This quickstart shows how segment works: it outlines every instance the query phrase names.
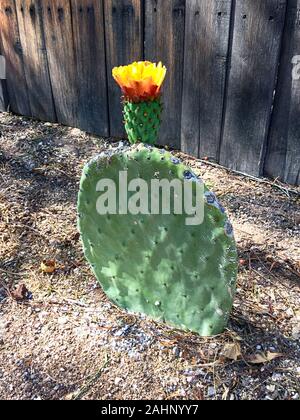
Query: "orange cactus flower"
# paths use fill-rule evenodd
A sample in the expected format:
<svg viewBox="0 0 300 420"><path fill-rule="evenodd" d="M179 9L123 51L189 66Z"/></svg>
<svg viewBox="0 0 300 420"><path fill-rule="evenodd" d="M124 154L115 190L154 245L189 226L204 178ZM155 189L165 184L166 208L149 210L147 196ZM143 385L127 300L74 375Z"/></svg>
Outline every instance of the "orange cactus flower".
<svg viewBox="0 0 300 420"><path fill-rule="evenodd" d="M116 81L122 90L125 100L133 102L152 101L159 97L161 93L161 87L166 75L166 67L160 62L157 64L146 61L142 62L135 62L127 66L115 67L112 72L113 77Z"/></svg>

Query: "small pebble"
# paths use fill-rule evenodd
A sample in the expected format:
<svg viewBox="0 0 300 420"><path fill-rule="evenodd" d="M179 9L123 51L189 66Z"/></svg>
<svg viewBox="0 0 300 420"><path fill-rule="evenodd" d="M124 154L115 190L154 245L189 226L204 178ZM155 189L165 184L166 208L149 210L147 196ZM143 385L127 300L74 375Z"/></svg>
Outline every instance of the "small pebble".
<svg viewBox="0 0 300 420"><path fill-rule="evenodd" d="M209 398L210 397L216 396L214 395L216 394L215 391L214 387L209 387L208 390L207 394Z"/></svg>
<svg viewBox="0 0 300 420"><path fill-rule="evenodd" d="M118 377L114 379L116 380L114 382L116 386L118 385L122 382L122 378Z"/></svg>

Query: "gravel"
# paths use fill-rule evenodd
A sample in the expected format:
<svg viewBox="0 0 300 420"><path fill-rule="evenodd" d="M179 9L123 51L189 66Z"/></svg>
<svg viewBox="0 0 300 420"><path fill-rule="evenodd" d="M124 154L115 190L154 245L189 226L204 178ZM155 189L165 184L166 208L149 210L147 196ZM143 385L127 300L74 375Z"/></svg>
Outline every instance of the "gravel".
<svg viewBox="0 0 300 420"><path fill-rule="evenodd" d="M0 398L42 400L67 399L155 399L298 400L300 392L300 329L299 293L300 277L299 235L300 229L299 195L287 191L288 186L280 184L276 187L232 174L225 170L175 152L176 156L186 161L216 193L227 210L233 223L239 250L240 264L237 295L228 330L218 337L207 339L172 329L141 316L125 313L109 302L96 282L84 259L76 227L76 200L79 180L83 166L91 157L120 144L112 139L104 140L73 129L54 124L37 122L8 114L0 114L1 143L0 150ZM10 294L22 282L32 294L32 300L15 301ZM237 361L224 359L221 352L229 343L236 343L241 352ZM54 259L58 267L51 276L41 273L40 264L45 259ZM277 355L272 361L255 364L253 356L269 353ZM292 188L299 194L300 188Z"/></svg>

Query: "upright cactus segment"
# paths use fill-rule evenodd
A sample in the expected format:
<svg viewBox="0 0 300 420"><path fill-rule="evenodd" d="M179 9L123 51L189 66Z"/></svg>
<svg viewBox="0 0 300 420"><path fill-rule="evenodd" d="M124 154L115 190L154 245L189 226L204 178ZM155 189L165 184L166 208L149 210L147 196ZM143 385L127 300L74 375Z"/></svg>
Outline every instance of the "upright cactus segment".
<svg viewBox="0 0 300 420"><path fill-rule="evenodd" d="M138 142L155 145L158 135L158 131L160 127L161 121L162 105L160 99L157 99L153 101L134 103L128 101L124 102L124 116L126 133L131 144L134 144Z"/></svg>
<svg viewBox="0 0 300 420"><path fill-rule="evenodd" d="M186 226L186 214L156 215L108 214L100 216L97 210L97 203L100 193L96 191L99 180L110 179L115 181L118 198L119 171L127 171L128 181L138 178L145 180L149 186L152 179L184 180L188 179L192 182L201 182L188 168L170 154L151 147L138 146L126 147L96 157L85 167L82 176L78 203L79 227L86 257L103 289L114 303L130 312L146 314L153 319L165 322L172 326L196 332L203 336L209 336L221 333L226 326L233 302L237 271L237 253L231 225L213 193L205 189L205 207L204 222L197 226Z"/></svg>
<svg viewBox="0 0 300 420"><path fill-rule="evenodd" d="M146 61L144 62L135 62L130 65L126 66L117 67L113 69L113 77L121 88L123 95L125 127L130 143L134 144L138 142L142 142L148 144L153 144L157 141L158 131L161 121L162 106L161 101L161 87L166 74L166 69L161 63L157 64Z"/></svg>

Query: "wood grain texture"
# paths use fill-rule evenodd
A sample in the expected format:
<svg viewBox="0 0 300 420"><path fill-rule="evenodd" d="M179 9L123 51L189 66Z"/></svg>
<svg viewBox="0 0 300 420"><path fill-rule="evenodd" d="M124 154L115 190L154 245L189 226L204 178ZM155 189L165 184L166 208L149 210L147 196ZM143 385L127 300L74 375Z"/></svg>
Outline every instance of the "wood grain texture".
<svg viewBox="0 0 300 420"><path fill-rule="evenodd" d="M70 0L44 0L42 6L42 14L44 25L45 42L47 53L52 88L57 118L60 123L71 126L79 127L78 108L78 86L73 35L72 21L70 4Z"/></svg>
<svg viewBox="0 0 300 420"><path fill-rule="evenodd" d="M262 174L265 149L272 106L282 36L284 24L286 0L240 0L236 2L233 36L232 54L228 85L227 100L225 108L224 129L221 148L220 163L225 166L257 176Z"/></svg>
<svg viewBox="0 0 300 420"><path fill-rule="evenodd" d="M22 45L21 44L17 19L15 4L14 0L0 0L0 26L3 54L6 60L7 82L7 87L9 99L9 106L12 111L18 114L28 116L32 115L28 96L27 83L24 69Z"/></svg>
<svg viewBox="0 0 300 420"><path fill-rule="evenodd" d="M169 145L176 148L180 148L181 144L181 120L182 96L184 49L185 19L185 0L145 0L145 59L156 62L162 61L166 66L168 70L167 77L163 89L163 98L164 106L163 121L160 133L159 144Z"/></svg>
<svg viewBox="0 0 300 420"><path fill-rule="evenodd" d="M165 108L159 144L180 149L192 155L219 161L222 165L256 176L264 174L294 184L300 184L300 80L292 79L293 57L300 56L300 0L0 0L0 48L7 61L7 80L0 83L0 111L9 108L17 114L55 121L99 135L125 137L122 119L121 93L111 74L113 67L144 59L163 62L168 68L163 94Z"/></svg>
<svg viewBox="0 0 300 420"><path fill-rule="evenodd" d="M24 68L27 82L29 98L32 116L47 121L56 121L56 117L49 72L47 55L45 47L44 31L41 10L42 0L15 0L20 37L23 53Z"/></svg>
<svg viewBox="0 0 300 420"><path fill-rule="evenodd" d="M123 137L125 133L123 121L121 99L121 91L111 76L113 67L129 64L134 61L139 61L143 59L143 19L142 0L104 0L105 32L108 87L109 112L110 120L110 135L118 137Z"/></svg>
<svg viewBox="0 0 300 420"><path fill-rule="evenodd" d="M270 133L266 158L265 173L272 178L278 178L292 184L300 184L300 0L290 0L288 4L284 37L282 47L282 52L280 62L280 67L273 113L270 130ZM296 71L296 63L299 63L299 69L297 72L299 79L293 77L293 71Z"/></svg>
<svg viewBox="0 0 300 420"><path fill-rule="evenodd" d="M76 62L78 89L78 119L79 127L88 132L105 136L109 135L106 66L104 29L103 8L103 0L71 0L72 9L73 31Z"/></svg>
<svg viewBox="0 0 300 420"><path fill-rule="evenodd" d="M186 3L186 20L184 70L181 138L182 150L194 156L207 157L218 161L221 130L226 71L228 56L230 22L231 14L231 0L208 0L204 2L200 0L191 0Z"/></svg>

